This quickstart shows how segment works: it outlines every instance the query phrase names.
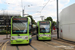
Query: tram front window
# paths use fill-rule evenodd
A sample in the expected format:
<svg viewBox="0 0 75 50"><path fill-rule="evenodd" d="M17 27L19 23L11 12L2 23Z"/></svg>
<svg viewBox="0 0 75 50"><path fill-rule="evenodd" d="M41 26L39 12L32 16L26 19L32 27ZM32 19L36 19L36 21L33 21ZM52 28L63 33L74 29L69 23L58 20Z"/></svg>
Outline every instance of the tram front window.
<svg viewBox="0 0 75 50"><path fill-rule="evenodd" d="M50 25L40 25L40 33L49 33L50 31Z"/></svg>
<svg viewBox="0 0 75 50"><path fill-rule="evenodd" d="M27 32L27 22L14 22L13 25L13 34L26 34Z"/></svg>

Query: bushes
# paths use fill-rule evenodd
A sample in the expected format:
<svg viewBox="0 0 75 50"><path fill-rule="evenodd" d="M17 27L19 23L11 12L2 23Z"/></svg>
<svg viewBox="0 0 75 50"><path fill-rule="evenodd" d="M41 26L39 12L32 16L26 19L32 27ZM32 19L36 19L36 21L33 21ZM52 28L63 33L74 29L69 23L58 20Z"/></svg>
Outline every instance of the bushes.
<svg viewBox="0 0 75 50"><path fill-rule="evenodd" d="M10 32L6 30L2 30L1 32L0 30L0 34L10 34Z"/></svg>

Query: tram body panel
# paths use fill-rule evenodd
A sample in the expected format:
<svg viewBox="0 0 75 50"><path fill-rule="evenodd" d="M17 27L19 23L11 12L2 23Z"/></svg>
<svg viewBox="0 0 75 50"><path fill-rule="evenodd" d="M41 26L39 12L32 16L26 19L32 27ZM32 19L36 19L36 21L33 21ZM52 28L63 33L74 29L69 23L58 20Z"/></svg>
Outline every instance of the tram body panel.
<svg viewBox="0 0 75 50"><path fill-rule="evenodd" d="M48 25L47 23L45 24L40 24L40 22L36 23L38 24L38 32L37 37L38 35L38 40L51 40L51 23L50 21ZM47 21L42 21L45 22L49 22ZM44 33L43 31L44 29Z"/></svg>
<svg viewBox="0 0 75 50"><path fill-rule="evenodd" d="M11 34L10 43L13 44L27 44L31 43L31 38L32 40L31 33L29 31L30 27L29 29L29 22L28 18L24 17L20 17L18 18L12 18L11 21Z"/></svg>

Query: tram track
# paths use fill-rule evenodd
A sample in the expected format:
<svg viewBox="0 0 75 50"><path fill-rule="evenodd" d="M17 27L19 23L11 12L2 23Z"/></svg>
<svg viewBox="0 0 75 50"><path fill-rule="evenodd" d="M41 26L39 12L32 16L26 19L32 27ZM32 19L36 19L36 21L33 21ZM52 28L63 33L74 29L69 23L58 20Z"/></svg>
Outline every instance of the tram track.
<svg viewBox="0 0 75 50"><path fill-rule="evenodd" d="M53 44L52 44L45 41L42 41L45 43L54 47L58 46ZM62 48L60 49L67 50L63 48Z"/></svg>
<svg viewBox="0 0 75 50"><path fill-rule="evenodd" d="M38 50L30 44L29 46L35 50ZM17 50L20 50L19 46L16 46Z"/></svg>
<svg viewBox="0 0 75 50"><path fill-rule="evenodd" d="M57 45L49 43L47 42L53 42L51 41L40 41L43 42L48 45L55 47L57 46ZM65 50L67 49L64 48L59 48ZM60 45L60 44L59 43L59 45Z"/></svg>
<svg viewBox="0 0 75 50"><path fill-rule="evenodd" d="M58 41L58 40L52 40L52 41L41 41L41 42L44 42L44 43L53 46L53 47L57 47L63 50L66 50L66 49L75 49L75 46L72 45L69 45L69 44L65 44L65 42L63 41L61 42L61 41ZM67 43L69 43L67 42ZM35 40L35 39L34 39ZM51 42L51 43L50 43ZM62 42L63 42L63 43ZM72 43L72 42L71 43Z"/></svg>
<svg viewBox="0 0 75 50"><path fill-rule="evenodd" d="M19 48L20 47L16 46L17 50L19 50Z"/></svg>
<svg viewBox="0 0 75 50"><path fill-rule="evenodd" d="M64 41L64 40L54 40L53 42L63 45L71 47L70 46L75 49L75 46L73 46L75 43L74 44L72 42ZM64 42L68 44L65 44L63 42ZM70 44L72 44L70 45ZM71 46L72 45L72 46Z"/></svg>
<svg viewBox="0 0 75 50"><path fill-rule="evenodd" d="M60 44L66 46L72 46L70 45L64 44L60 42L54 41L52 41L52 42ZM74 46L74 48L75 48L75 47Z"/></svg>
<svg viewBox="0 0 75 50"><path fill-rule="evenodd" d="M70 41L61 39L55 39L53 40L63 42L75 45L75 42Z"/></svg>
<svg viewBox="0 0 75 50"><path fill-rule="evenodd" d="M30 44L30 45L34 50L38 50L37 49Z"/></svg>
<svg viewBox="0 0 75 50"><path fill-rule="evenodd" d="M66 50L66 49L75 49L75 46L71 46L71 45L64 44L56 41L52 41L52 43L49 42L47 41L42 41L45 42L47 44L52 46L54 46L54 47L57 46L57 47L60 47L61 49ZM54 44L55 42L56 44ZM62 46L63 48L61 48ZM55 45L58 44L58 45ZM53 43L53 44L52 44ZM59 46L58 45L59 45Z"/></svg>

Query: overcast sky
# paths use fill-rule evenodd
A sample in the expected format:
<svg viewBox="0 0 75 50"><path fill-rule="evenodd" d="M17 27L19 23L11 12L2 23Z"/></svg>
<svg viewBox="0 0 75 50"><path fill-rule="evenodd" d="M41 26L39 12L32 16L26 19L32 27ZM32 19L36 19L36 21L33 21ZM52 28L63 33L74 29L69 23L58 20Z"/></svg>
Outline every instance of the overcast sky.
<svg viewBox="0 0 75 50"><path fill-rule="evenodd" d="M51 16L55 22L56 21L56 0L0 0L0 9L2 11L2 10L14 11L16 13L18 12L18 13L21 13L22 12L22 10L24 7L25 6L25 13L28 14L32 15L35 20L35 21L38 21L41 20L40 16L44 16L44 18L47 18L48 16ZM63 8L64 9L66 7L74 3L75 3L75 0L59 0L59 14ZM22 2L21 1L22 1ZM46 5L46 6L45 5ZM44 6L45 6L45 7ZM43 7L44 7L44 8ZM41 10L42 10L42 11ZM40 13L41 12L41 13Z"/></svg>

